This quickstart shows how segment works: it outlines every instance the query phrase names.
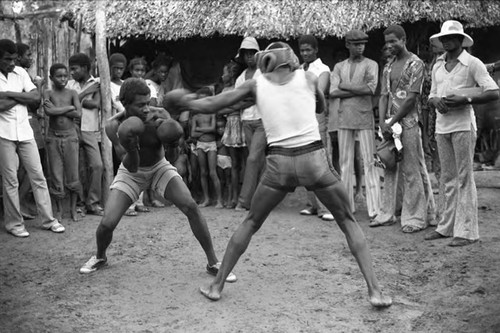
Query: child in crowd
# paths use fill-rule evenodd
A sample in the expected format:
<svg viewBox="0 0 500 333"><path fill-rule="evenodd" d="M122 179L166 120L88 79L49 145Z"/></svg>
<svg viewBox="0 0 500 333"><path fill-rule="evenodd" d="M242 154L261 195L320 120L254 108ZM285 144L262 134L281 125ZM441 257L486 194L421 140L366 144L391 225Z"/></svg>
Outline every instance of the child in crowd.
<svg viewBox="0 0 500 333"><path fill-rule="evenodd" d="M221 139L224 133L226 124L226 119L221 116L217 118L216 122L217 140L217 173L220 180L221 185L221 189L224 207L231 208L232 197L231 176L231 159L228 147L224 145L221 141Z"/></svg>
<svg viewBox="0 0 500 333"><path fill-rule="evenodd" d="M210 177L216 193L216 208L223 208L220 182L217 173L217 156L216 133L216 118L215 114L196 114L192 119L191 137L198 139L196 147L200 171L200 178L203 194L203 200L200 204L200 207L205 207L210 205L210 201L208 181L208 177ZM213 91L211 87L205 87L197 90L197 95L201 97L211 96L213 95Z"/></svg>
<svg viewBox="0 0 500 333"><path fill-rule="evenodd" d="M151 91L153 96L153 90L155 97L152 97L150 104L153 106L162 106L162 98L165 93L164 88L163 90L162 85L167 78L170 67L173 59L163 54L159 54L156 58L152 63L152 73L148 73L145 78L147 84Z"/></svg>
<svg viewBox="0 0 500 333"><path fill-rule="evenodd" d="M66 88L68 80L68 70L66 66L57 62L50 67L50 79L53 84L53 89L44 91L44 100L43 104L44 110L49 119L48 133L46 139L46 147L49 160L49 169L50 175L49 190L55 200L56 216L58 220L62 220L63 210L63 201L66 196L66 190L68 191L70 199L70 207L71 217L73 221L78 221L76 206L78 195L81 194L81 184L79 178L79 139L74 120L81 117L81 105L77 91Z"/></svg>
<svg viewBox="0 0 500 333"><path fill-rule="evenodd" d="M248 154L241 118L241 107L237 104L219 111L218 114L223 114L227 115L227 119L225 129L221 141L223 145L227 147L231 158L231 202L227 204L227 208L236 208L240 190L240 175L244 174L244 169L246 158ZM235 80L241 74L241 68L238 63L232 61L224 65L222 78L223 87L222 92L234 89Z"/></svg>

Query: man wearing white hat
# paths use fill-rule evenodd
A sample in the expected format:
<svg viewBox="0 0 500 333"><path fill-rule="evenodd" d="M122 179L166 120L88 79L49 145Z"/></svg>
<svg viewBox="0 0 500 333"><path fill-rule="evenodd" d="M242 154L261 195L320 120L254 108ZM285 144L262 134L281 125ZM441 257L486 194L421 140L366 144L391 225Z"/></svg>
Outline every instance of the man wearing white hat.
<svg viewBox="0 0 500 333"><path fill-rule="evenodd" d="M450 20L443 23L440 33L435 34L430 37L431 43L443 47L445 53L438 58L432 70L432 83L429 101L438 111L436 121L436 137L440 159L441 169L441 182L444 187L445 204L437 228L425 237L426 241L450 237L454 237L448 246L464 246L474 243L479 239L477 205L477 195L473 172L473 160L476 137L476 123L472 105L485 103L499 98L499 89L497 85L489 75L485 65L477 58L471 55L463 48L473 46L473 40L469 35L465 34L461 22Z"/></svg>
<svg viewBox="0 0 500 333"><path fill-rule="evenodd" d="M260 176L265 164L265 150L267 143L263 125L260 114L256 105L252 105L242 111L241 116L242 125L245 138L248 149L248 156L246 162L243 182L237 204L235 210L248 210ZM254 57L257 52L260 51L257 40L253 37L245 37L240 46L236 59L245 63L247 67L236 80L235 84L235 88L239 87L247 80L254 79L261 75L260 71L257 67Z"/></svg>

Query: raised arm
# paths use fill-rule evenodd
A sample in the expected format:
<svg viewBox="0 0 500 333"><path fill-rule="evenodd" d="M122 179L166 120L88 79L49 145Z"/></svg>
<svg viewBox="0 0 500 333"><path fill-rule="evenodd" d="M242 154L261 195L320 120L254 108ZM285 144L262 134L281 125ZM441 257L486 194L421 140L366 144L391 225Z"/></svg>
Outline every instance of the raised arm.
<svg viewBox="0 0 500 333"><path fill-rule="evenodd" d="M195 113L214 113L224 108L232 105L249 97L255 97L256 80L252 79L246 81L239 87L229 91L227 91L215 96L210 96L196 100L192 99L193 97L186 96L184 103L189 110Z"/></svg>
<svg viewBox="0 0 500 333"><path fill-rule="evenodd" d="M105 127L105 132L108 137L110 140L120 161L122 161L126 153L125 149L123 147L120 143L117 134L120 123L116 117L116 116L107 121Z"/></svg>

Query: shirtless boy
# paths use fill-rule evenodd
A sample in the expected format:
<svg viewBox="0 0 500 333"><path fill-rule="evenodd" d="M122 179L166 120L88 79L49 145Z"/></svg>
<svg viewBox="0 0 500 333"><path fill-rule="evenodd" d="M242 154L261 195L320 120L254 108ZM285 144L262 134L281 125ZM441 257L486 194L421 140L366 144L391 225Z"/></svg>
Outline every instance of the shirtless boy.
<svg viewBox="0 0 500 333"><path fill-rule="evenodd" d="M81 117L81 105L77 91L66 88L68 80L68 71L65 65L57 63L50 67L50 79L53 84L53 89L44 91L44 110L49 119L49 126L46 141L46 147L50 164L49 167L50 175L49 190L55 201L56 210L55 214L57 219L61 220L63 213L63 200L66 195L66 190L68 191L70 199L70 207L71 217L74 222L78 220L76 209L77 198L81 190L81 184L79 178L78 160L79 154L79 140L74 120Z"/></svg>
<svg viewBox="0 0 500 333"><path fill-rule="evenodd" d="M197 154L200 171L200 178L204 197L199 207L204 207L209 206L210 202L208 181L208 177L210 177L216 193L217 201L215 208L223 208L220 182L217 173L217 156L216 133L216 119L215 114L195 114L192 119L192 123L191 136L197 139ZM197 94L201 97L213 95L208 87L206 87L199 90Z"/></svg>
<svg viewBox="0 0 500 333"><path fill-rule="evenodd" d="M157 108L152 111L149 106L150 100L150 90L144 80L136 78L131 78L124 81L120 89L120 99L125 109L125 113L116 115L107 122L105 130L115 149L122 163L111 185L111 191L104 211L104 215L96 231L97 251L80 269L80 273L89 274L101 268L107 263L106 249L110 245L114 230L125 212L132 202L136 201L141 191L150 188L178 207L188 218L193 233L203 249L208 261L206 269L208 273L215 275L220 265L214 251L210 234L206 222L191 195L187 187L175 169L164 157L164 145L170 144L173 136L165 130L171 121L166 111L160 113ZM228 282L236 282L236 278L232 273L228 278ZM177 139L183 134L181 130Z"/></svg>

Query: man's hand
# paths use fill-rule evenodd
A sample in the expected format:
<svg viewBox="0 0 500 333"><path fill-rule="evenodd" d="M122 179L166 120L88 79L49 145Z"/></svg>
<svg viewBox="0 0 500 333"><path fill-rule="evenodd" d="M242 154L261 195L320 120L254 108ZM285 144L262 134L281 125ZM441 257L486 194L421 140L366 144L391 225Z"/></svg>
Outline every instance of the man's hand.
<svg viewBox="0 0 500 333"><path fill-rule="evenodd" d="M381 130L382 134L385 139L392 137L393 132L390 125L383 120L382 119L379 123L379 126Z"/></svg>
<svg viewBox="0 0 500 333"><path fill-rule="evenodd" d="M438 112L442 114L446 114L448 111L448 106L442 98L435 97L431 99L430 98L430 103L435 107Z"/></svg>
<svg viewBox="0 0 500 333"><path fill-rule="evenodd" d="M447 96L442 99L447 106L450 107L455 107L462 106L468 104L467 98L463 96L453 95L453 94Z"/></svg>
<svg viewBox="0 0 500 333"><path fill-rule="evenodd" d="M99 91L100 87L100 84L97 82L94 83L79 94L79 98L81 99L86 96L89 95L93 94L98 91Z"/></svg>

